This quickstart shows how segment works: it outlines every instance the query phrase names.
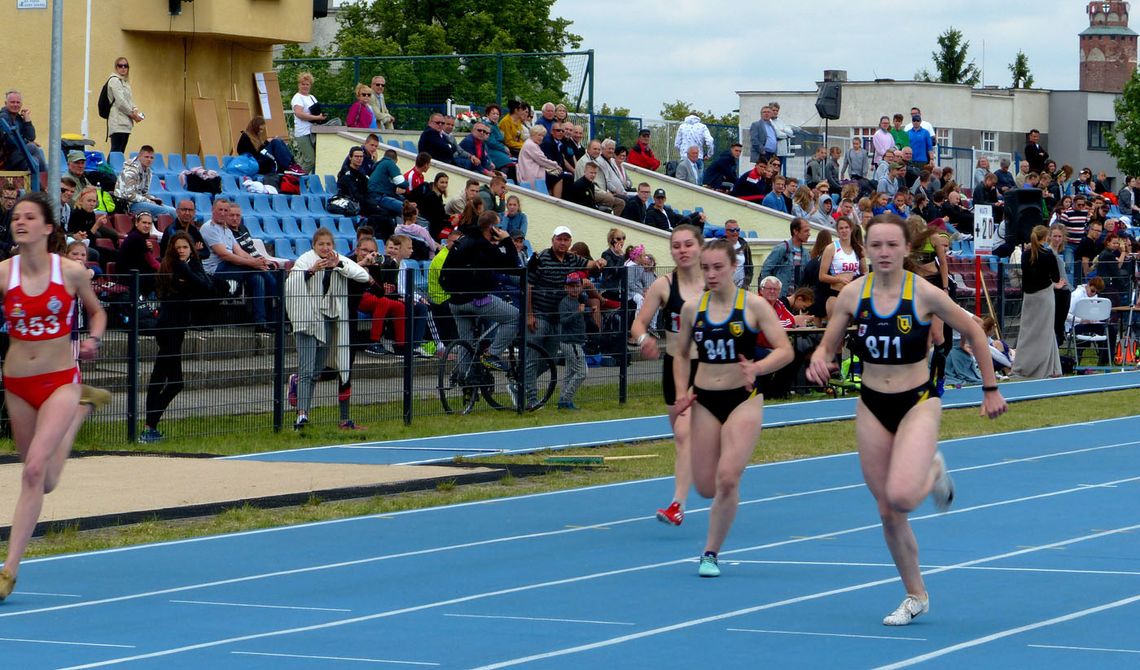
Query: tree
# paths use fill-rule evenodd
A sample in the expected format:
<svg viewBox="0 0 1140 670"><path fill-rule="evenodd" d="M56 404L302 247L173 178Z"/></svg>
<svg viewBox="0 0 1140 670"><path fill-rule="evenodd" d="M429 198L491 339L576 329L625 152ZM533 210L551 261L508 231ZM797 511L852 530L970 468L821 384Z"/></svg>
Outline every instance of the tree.
<svg viewBox="0 0 1140 670"><path fill-rule="evenodd" d="M702 122L707 124L731 126L735 127L739 125L739 113L734 112L718 116L711 111L702 112L696 110L692 104L676 98L672 103L663 103L661 111L661 118L668 121L682 121L690 114L696 115Z"/></svg>
<svg viewBox="0 0 1140 670"><path fill-rule="evenodd" d="M1012 87L1013 89L1023 88L1027 89L1032 88L1034 81L1034 77L1030 72L1028 59L1024 52L1019 50L1016 55L1014 62L1009 65L1008 68L1013 78Z"/></svg>
<svg viewBox="0 0 1140 670"><path fill-rule="evenodd" d="M549 16L554 0L500 0L491 3L472 0L380 0L343 4L338 15L339 27L334 55L344 57L368 56L435 55L559 52L580 47L581 37L568 31L572 21ZM453 58L413 61L385 61L369 64L362 80L382 71L388 81L387 102L436 105L448 99L482 104L497 99L498 64L495 58ZM505 59L501 73L504 96L539 103L570 98L564 89L570 74L561 59L549 57Z"/></svg>
<svg viewBox="0 0 1140 670"><path fill-rule="evenodd" d="M1140 71L1125 84L1121 97L1114 102L1116 121L1110 132L1104 133L1109 154L1116 159L1118 170L1125 175L1140 175Z"/></svg>
<svg viewBox="0 0 1140 670"><path fill-rule="evenodd" d="M951 26L947 31L941 34L937 39L939 50L931 53L937 76L932 76L928 70L924 68L916 72L915 80L922 81L932 81L944 83L976 85L980 82L981 73L971 60L967 63L967 56L969 45L969 41L963 41L963 33Z"/></svg>
<svg viewBox="0 0 1140 670"><path fill-rule="evenodd" d="M623 107L616 107L612 108L606 103L602 103L600 110L596 113L603 116L624 117L630 117L630 109Z"/></svg>

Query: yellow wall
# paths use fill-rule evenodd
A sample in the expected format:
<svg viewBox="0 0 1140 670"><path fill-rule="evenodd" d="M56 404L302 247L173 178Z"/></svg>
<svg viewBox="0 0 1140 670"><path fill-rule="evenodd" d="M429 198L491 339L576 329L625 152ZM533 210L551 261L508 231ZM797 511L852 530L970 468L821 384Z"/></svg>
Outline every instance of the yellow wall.
<svg viewBox="0 0 1140 670"><path fill-rule="evenodd" d="M151 144L160 152L196 153L200 149L190 101L199 94L215 99L224 141L229 135L224 105L237 85L237 99L248 102L255 113L258 107L251 73L271 69L273 42L309 41L312 27L312 3L308 0L196 0L184 3L182 16L171 17L163 0L93 0L90 59L89 134L100 150L107 150L106 123L97 113L98 92L112 72L115 59L124 55L131 63L130 79L135 102L147 117L133 132L127 151L136 150L142 144ZM51 10L17 10L15 1L0 3L0 23L8 34L25 36L5 61L5 87L21 90L42 144L46 143L48 130L51 23ZM83 114L83 95L86 1L70 0L64 6L62 133L80 133Z"/></svg>

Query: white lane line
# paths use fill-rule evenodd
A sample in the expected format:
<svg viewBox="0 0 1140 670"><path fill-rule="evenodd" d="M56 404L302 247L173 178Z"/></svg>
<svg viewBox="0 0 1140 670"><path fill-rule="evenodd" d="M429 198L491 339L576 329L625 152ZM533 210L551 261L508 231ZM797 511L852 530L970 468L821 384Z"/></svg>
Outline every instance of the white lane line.
<svg viewBox="0 0 1140 670"><path fill-rule="evenodd" d="M459 503L438 507L420 508L365 516L336 519L217 535L184 539L44 557L25 560L26 564L60 561L161 548L289 531L304 531L309 529L339 524L353 523L379 518L443 512L474 506L495 505L553 496L560 496L616 488L654 485L674 478L670 475L654 478L619 482L500 498ZM1106 423L1138 420L1139 416L1131 416L1096 420L1071 424L957 438L940 442L941 446L983 439L999 439L1018 434L1091 426ZM819 461L855 457L856 452L847 452L751 465L746 470L777 468ZM1014 463L1033 459L1015 459L1007 462ZM848 488L858 488L864 484L858 484Z"/></svg>
<svg viewBox="0 0 1140 670"><path fill-rule="evenodd" d="M310 655L254 652L233 651L231 654L240 655L253 656L323 660L357 662L380 664L392 664L435 667L440 665L439 663L410 661L406 661L386 659L376 659L353 657L345 657Z"/></svg>
<svg viewBox="0 0 1140 670"><path fill-rule="evenodd" d="M897 576L791 598L691 620L610 639L503 661L477 667L471 670L494 670L617 645L627 642L767 610L875 587L899 581ZM1024 549L967 561L945 568L923 571L926 575L949 571L963 567L1001 560L1039 550L1101 538L1125 529L1114 529L1109 531L1072 538L1030 549ZM1140 528L1139 523L1126 529Z"/></svg>
<svg viewBox="0 0 1140 670"><path fill-rule="evenodd" d="M1140 650L1127 649L1107 648L1055 645L1028 644L1027 647L1046 649L1088 651L1118 653L1135 654L1140 654Z"/></svg>
<svg viewBox="0 0 1140 670"><path fill-rule="evenodd" d="M587 531L596 528L640 521L653 517L643 516L624 520L605 522L594 525L476 541L460 544L364 558L354 560L265 573L113 597L91 601L4 613L0 613L0 618L12 617L120 602L277 577L376 563L381 561L434 554L460 549ZM955 509L945 513L933 513L909 517L912 522L1058 496L1095 490L1081 487L1060 490ZM823 539L880 528L881 524L876 523L846 529L721 552L721 557ZM742 502L741 505L770 500L799 497L813 492L806 492L765 498L755 501ZM680 559L658 564L648 564L647 568L686 563L692 559ZM821 489L815 492L825 492L843 488L860 488L862 484ZM1140 476L1105 483L1113 484L1140 481ZM597 574L600 576L624 573L627 569ZM549 583L559 584L562 580Z"/></svg>
<svg viewBox="0 0 1140 670"><path fill-rule="evenodd" d="M993 641L1080 618L1090 615L1140 602L1140 595L1135 595L1130 597L1030 624L1009 629L963 642L884 666L880 666L874 670L896 670L914 665L959 651L983 645Z"/></svg>
<svg viewBox="0 0 1140 670"><path fill-rule="evenodd" d="M1032 573L1123 576L1140 576L1140 571L1092 570L1020 567L986 566L971 566L958 569L964 570ZM732 563L745 564L840 567L867 567L895 569L895 565L891 563L803 561L740 559L733 559ZM931 564L924 564L921 568L925 570L949 567L945 565Z"/></svg>
<svg viewBox="0 0 1140 670"><path fill-rule="evenodd" d="M112 648L135 649L136 645L110 644L52 640L12 638L4 637L0 637L0 642L9 642L39 644L50 645L75 646L105 648Z"/></svg>
<svg viewBox="0 0 1140 670"><path fill-rule="evenodd" d="M560 618L530 617L497 615L483 615L450 613L446 613L442 616L451 617L485 619L496 619L530 621L552 622L561 623L574 623L604 625L625 626L633 626L637 624L633 623L598 620L587 620Z"/></svg>
<svg viewBox="0 0 1140 670"><path fill-rule="evenodd" d="M326 629L489 598L588 581L603 578L689 563L692 558L685 558L530 584L464 596L313 625L265 632L205 642L138 655L65 668L60 670L83 670L139 660L154 658L246 641ZM1138 524L1130 527L1107 530L1071 540L1065 540L1037 548L1025 549L967 562L943 569L930 570L926 574L933 574L951 569L1012 557L1044 549L1140 528ZM742 611L747 613L890 583L898 581L898 576L858 585L805 596ZM739 553L794 544L814 539L809 537L801 540L787 540L724 552L720 555ZM871 524L815 536L824 537L853 533L879 528L881 524ZM658 630L664 632L730 616L722 616L690 622ZM938 515L932 514L915 519L930 518ZM1069 492L1080 492L1088 490L1077 488ZM1011 500L1008 505L1018 500Z"/></svg>
<svg viewBox="0 0 1140 670"><path fill-rule="evenodd" d="M82 598L82 595L45 592L41 592L25 591L21 590L19 592L21 596L57 597L62 598Z"/></svg>
<svg viewBox="0 0 1140 670"><path fill-rule="evenodd" d="M886 636L870 635L816 632L798 631L734 628L725 629L730 632L737 632L769 634L832 637L865 639L888 640L915 641L926 641L926 638L909 637L899 636Z"/></svg>
<svg viewBox="0 0 1140 670"><path fill-rule="evenodd" d="M235 607L291 610L308 611L339 612L351 612L352 609L290 606L227 602L192 600L177 600L171 599L170 603Z"/></svg>

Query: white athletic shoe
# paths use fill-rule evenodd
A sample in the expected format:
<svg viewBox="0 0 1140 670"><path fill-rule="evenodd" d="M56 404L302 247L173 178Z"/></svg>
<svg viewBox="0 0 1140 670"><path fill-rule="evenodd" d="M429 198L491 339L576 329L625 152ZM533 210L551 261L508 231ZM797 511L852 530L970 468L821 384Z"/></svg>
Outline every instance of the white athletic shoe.
<svg viewBox="0 0 1140 670"><path fill-rule="evenodd" d="M892 626L901 626L908 625L917 617L929 611L929 596L921 599L909 593L899 606L890 614L883 619L883 625Z"/></svg>
<svg viewBox="0 0 1140 670"><path fill-rule="evenodd" d="M940 451L936 451L934 458L934 463L938 469L938 473L932 487L931 494L932 501L939 512L944 512L948 511L954 500L954 484L944 460L943 456Z"/></svg>

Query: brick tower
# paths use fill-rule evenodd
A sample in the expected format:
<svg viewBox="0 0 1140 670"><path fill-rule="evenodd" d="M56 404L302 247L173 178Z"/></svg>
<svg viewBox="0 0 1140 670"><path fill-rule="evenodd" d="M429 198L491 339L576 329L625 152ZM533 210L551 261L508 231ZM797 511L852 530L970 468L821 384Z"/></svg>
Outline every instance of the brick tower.
<svg viewBox="0 0 1140 670"><path fill-rule="evenodd" d="M1129 2L1099 0L1088 3L1089 27L1079 34L1080 54L1080 90L1097 92L1120 93L1126 83L1132 76L1137 66L1137 33L1128 28Z"/></svg>

